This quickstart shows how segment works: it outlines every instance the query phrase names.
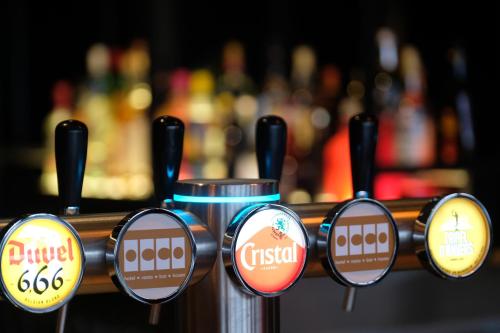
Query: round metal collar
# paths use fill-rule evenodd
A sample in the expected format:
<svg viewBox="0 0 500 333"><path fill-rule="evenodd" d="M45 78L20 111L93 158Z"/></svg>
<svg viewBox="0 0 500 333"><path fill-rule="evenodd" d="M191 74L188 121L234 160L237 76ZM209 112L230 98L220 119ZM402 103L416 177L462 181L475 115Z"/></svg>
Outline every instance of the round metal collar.
<svg viewBox="0 0 500 333"><path fill-rule="evenodd" d="M270 195L279 193L278 182L274 180L266 179L222 179L216 180L196 179L178 181L175 186L175 194L181 195L222 197L229 196L249 196Z"/></svg>
<svg viewBox="0 0 500 333"><path fill-rule="evenodd" d="M114 228L108 242L106 256L109 274L117 287L131 297L146 304L157 304L169 301L179 296L187 287L191 279L195 267L196 249L194 238L191 231L187 225L190 221L185 221L174 211L161 208L151 208L136 211L129 214ZM188 218L192 214L183 213L183 218Z"/></svg>
<svg viewBox="0 0 500 333"><path fill-rule="evenodd" d="M306 230L297 214L291 210L283 206L275 204L259 204L245 208L237 214L228 227L223 242L223 258L226 269L233 281L242 287L244 291L254 295L269 297L280 296L294 286L304 273L307 264L309 244ZM270 240L276 243L270 245ZM249 250L250 256L245 255Z"/></svg>
<svg viewBox="0 0 500 333"><path fill-rule="evenodd" d="M317 241L319 255L326 270L337 282L350 287L362 287L372 285L383 279L390 271L395 261L399 244L398 230L392 215L386 207L376 200L365 198L352 199L339 204L330 210L320 228Z"/></svg>

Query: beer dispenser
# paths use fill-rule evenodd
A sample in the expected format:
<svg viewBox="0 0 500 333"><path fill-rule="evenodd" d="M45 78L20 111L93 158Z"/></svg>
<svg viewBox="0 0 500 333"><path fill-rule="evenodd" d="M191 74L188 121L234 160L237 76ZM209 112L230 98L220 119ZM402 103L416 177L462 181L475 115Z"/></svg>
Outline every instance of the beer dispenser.
<svg viewBox="0 0 500 333"><path fill-rule="evenodd" d="M76 120L67 120L58 124L55 131L55 153L58 184L58 189L62 210L63 216L74 216L79 214L81 200L81 196L86 163L88 140L88 131L85 124ZM64 333L68 309L67 303L61 307L58 314L56 333Z"/></svg>
<svg viewBox="0 0 500 333"><path fill-rule="evenodd" d="M67 304L75 294L81 283L84 271L86 258L80 236L70 223L66 222L66 217L77 215L79 210L87 147L87 127L77 120L69 120L60 123L56 128L55 145L59 195L63 211L64 219L50 214L34 214L14 220L2 229L0 237L0 251L1 255L0 278L3 297L22 310L34 313L45 313L59 310L57 325L57 332L63 332L67 314Z"/></svg>
<svg viewBox="0 0 500 333"><path fill-rule="evenodd" d="M148 208L132 212L123 218L114 228L108 240L106 258L111 279L119 289L135 300L151 305L149 324L158 325L161 304L178 298L190 284L196 283L206 275L213 265L216 254L216 243L208 228L193 214L172 207L173 185L178 178L182 156L184 125L179 119L172 117L160 117L153 122L153 162L155 194L161 208Z"/></svg>
<svg viewBox="0 0 500 333"><path fill-rule="evenodd" d="M77 293L102 293L120 290L133 299L152 306L150 322L158 322L159 305L185 295L178 306L180 330L191 332L279 332L279 296L290 289L302 277L329 276L348 287L346 309L353 309L355 288L369 286L383 279L390 271L426 268L441 278L457 280L474 275L485 262L492 245L491 220L484 206L470 194L456 193L435 199L392 200L380 202L372 199L373 165L377 128L374 115L362 114L351 119L350 130L354 199L341 203L320 203L281 205L278 185L286 148L286 124L280 117L269 116L258 119L256 131L256 147L260 179L177 180L182 155L183 123L174 117L161 117L153 123L154 169L155 193L160 206L131 212L77 215L85 165L86 129L84 124L74 121L63 122L56 130L57 166L60 196L64 210L63 218L48 214L35 214L20 218L0 221L0 285L3 298L21 309L34 313L44 313L61 309ZM58 323L58 332L64 329L65 310L61 310Z"/></svg>
<svg viewBox="0 0 500 333"><path fill-rule="evenodd" d="M338 204L329 211L319 230L318 241L318 248L320 257L325 268L334 279L347 287L343 308L349 312L353 309L355 298L355 287L363 287L375 284L386 276L395 262L399 240L397 226L389 210L381 203L370 198L373 193L374 163L378 126L375 115L363 113L350 119L349 126L349 135L353 189L355 199Z"/></svg>
<svg viewBox="0 0 500 333"><path fill-rule="evenodd" d="M280 197L278 181L282 169L286 142L286 125L281 118L270 116L259 120L257 130L257 153L261 176L269 176L276 179L184 180L177 182L173 199L176 207L193 213L206 223L216 238L218 246L222 253L218 253L215 265L205 279L188 291L186 305L182 312L186 315L184 330L192 332L204 332L208 331L221 332L265 332L279 330L279 317L276 313L276 300L269 301L268 297L275 297L286 291L303 275L308 253L308 241L306 232L299 217L292 211L279 205ZM270 280L264 266L274 266L265 260L274 261L275 278Z"/></svg>

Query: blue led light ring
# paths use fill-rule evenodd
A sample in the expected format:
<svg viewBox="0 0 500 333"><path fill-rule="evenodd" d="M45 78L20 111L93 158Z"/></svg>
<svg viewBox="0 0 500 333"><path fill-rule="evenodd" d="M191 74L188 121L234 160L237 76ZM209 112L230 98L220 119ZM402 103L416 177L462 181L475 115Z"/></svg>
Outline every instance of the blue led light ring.
<svg viewBox="0 0 500 333"><path fill-rule="evenodd" d="M254 196L230 197L206 196L193 196L174 194L173 198L174 202L200 203L240 203L263 202L271 202L280 201L280 193L275 194Z"/></svg>

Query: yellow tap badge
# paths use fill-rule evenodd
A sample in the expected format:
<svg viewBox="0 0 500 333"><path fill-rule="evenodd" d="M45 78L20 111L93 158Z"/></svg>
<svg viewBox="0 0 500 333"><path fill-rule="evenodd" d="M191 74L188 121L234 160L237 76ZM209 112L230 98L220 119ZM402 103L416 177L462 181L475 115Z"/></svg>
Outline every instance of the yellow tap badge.
<svg viewBox="0 0 500 333"><path fill-rule="evenodd" d="M427 245L431 261L439 271L449 277L456 278L460 278L468 276L474 273L483 263L487 257L491 242L490 223L487 212L477 200L471 196L461 194L444 201L442 204L438 204L428 223L427 238Z"/></svg>
<svg viewBox="0 0 500 333"><path fill-rule="evenodd" d="M2 290L5 297L15 305L27 311L35 313L43 313L53 311L61 307L72 298L82 279L85 258L83 248L76 232L71 225L56 216L48 214L37 214L15 221L2 232L3 236L0 245L0 278Z"/></svg>

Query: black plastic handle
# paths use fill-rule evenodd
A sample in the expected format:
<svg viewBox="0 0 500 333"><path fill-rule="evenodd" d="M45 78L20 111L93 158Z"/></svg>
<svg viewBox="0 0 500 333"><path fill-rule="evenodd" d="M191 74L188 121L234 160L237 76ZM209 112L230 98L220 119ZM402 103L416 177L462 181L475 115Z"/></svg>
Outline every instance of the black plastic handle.
<svg viewBox="0 0 500 333"><path fill-rule="evenodd" d="M55 131L55 152L59 195L63 210L69 207L80 207L81 196L87 153L88 131L85 124L76 120L67 120L58 124Z"/></svg>
<svg viewBox="0 0 500 333"><path fill-rule="evenodd" d="M154 120L152 134L153 158L153 171L155 194L160 203L167 199L171 199L173 195L174 184L178 179L181 163L183 151L184 123L179 119L171 116L161 116Z"/></svg>
<svg viewBox="0 0 500 333"><path fill-rule="evenodd" d="M287 129L286 123L281 117L271 115L262 117L258 120L256 130L256 150L258 163L259 175L260 178L280 180L286 151Z"/></svg>
<svg viewBox="0 0 500 333"><path fill-rule="evenodd" d="M353 188L355 197L371 197L373 193L375 152L378 134L378 121L375 115L366 113L362 113L351 118L349 124L349 132L350 148Z"/></svg>

